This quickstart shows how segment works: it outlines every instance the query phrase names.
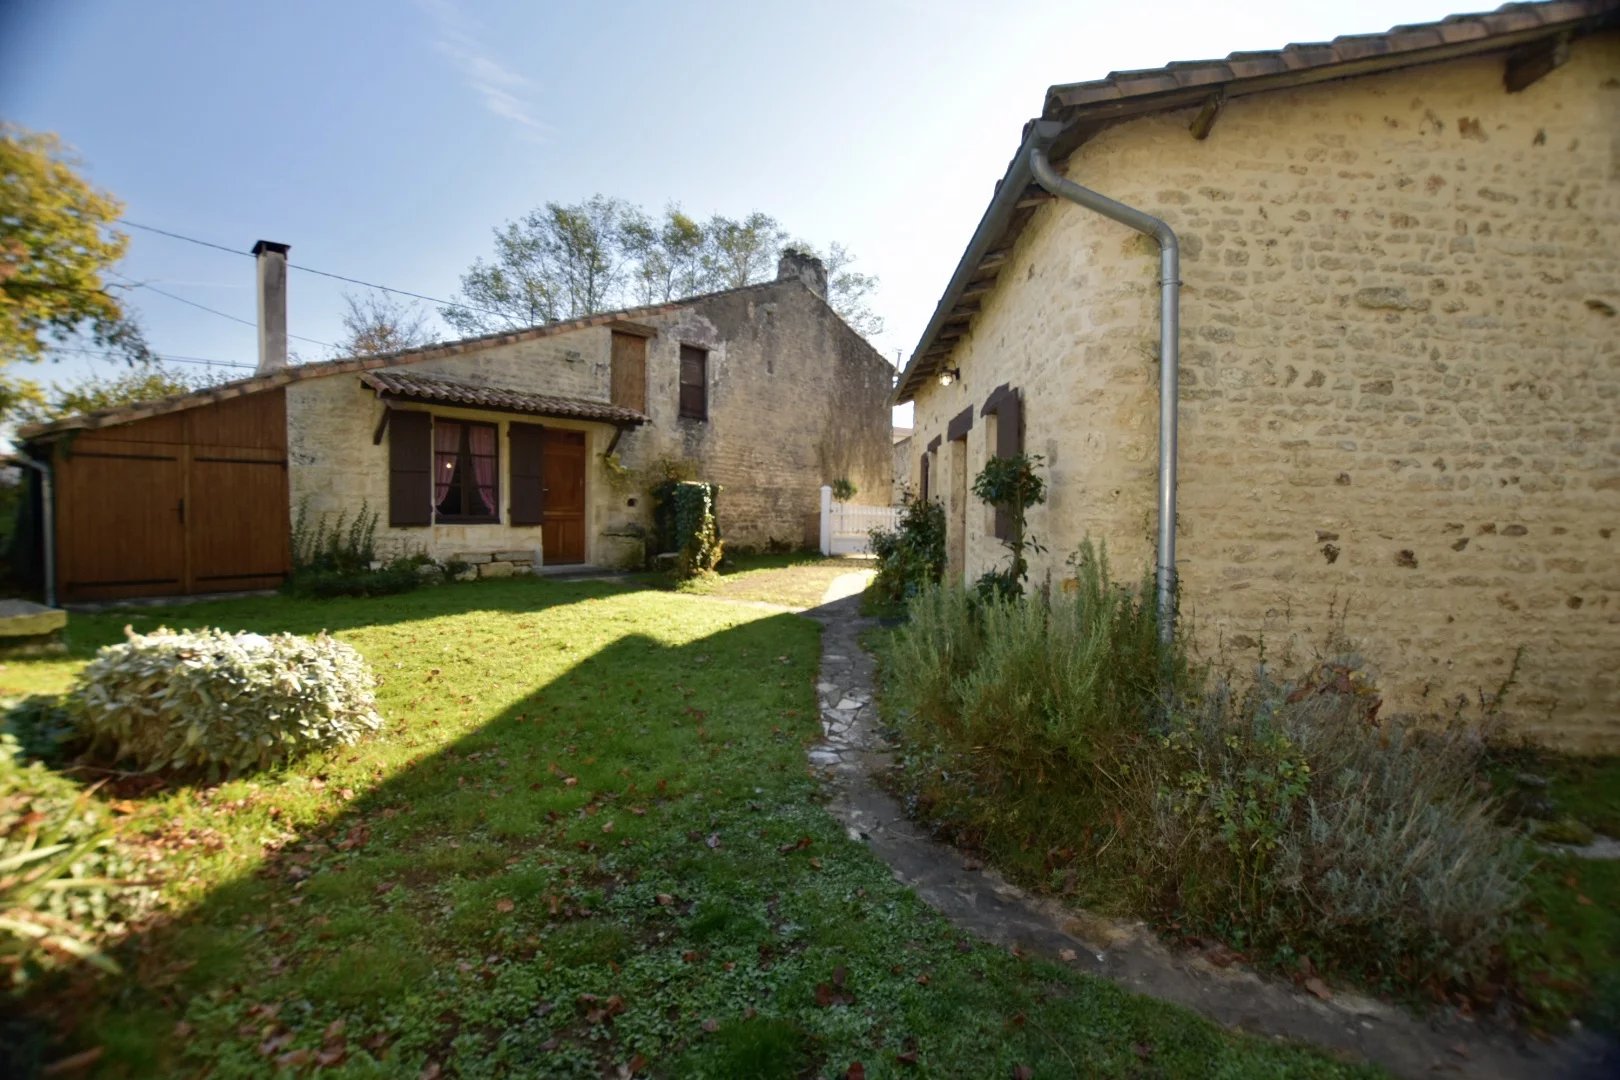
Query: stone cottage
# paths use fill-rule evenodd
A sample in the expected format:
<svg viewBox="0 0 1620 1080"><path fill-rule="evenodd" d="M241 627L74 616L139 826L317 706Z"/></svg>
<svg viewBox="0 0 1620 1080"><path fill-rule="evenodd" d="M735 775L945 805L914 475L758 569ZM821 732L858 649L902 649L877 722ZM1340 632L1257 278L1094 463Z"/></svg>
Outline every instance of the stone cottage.
<svg viewBox="0 0 1620 1080"><path fill-rule="evenodd" d="M56 489L57 579L63 600L208 592L272 586L287 573L289 524L302 509L309 521L353 518L364 505L379 514L378 555L423 552L438 559L463 558L493 576L540 566L640 564L651 509L646 489L671 470L723 485L718 508L723 535L733 546L803 545L816 539L820 486L842 478L886 504L892 475L889 403L894 368L827 305L825 271L817 260L789 252L773 281L704 296L371 357L285 367L271 362L251 378L160 402L81 416L20 432L35 456L52 464ZM260 243L260 280L275 282L286 247ZM284 333L284 319L270 318L268 334Z"/></svg>
<svg viewBox="0 0 1620 1080"><path fill-rule="evenodd" d="M1493 13L1051 87L900 380L895 400L915 402L911 483L947 506L951 575L969 581L1004 561L997 519L967 493L986 457L1023 451L1043 456L1050 501L1031 512L1029 529L1048 549L1033 559L1035 584L1061 585L1068 557L1087 536L1107 543L1117 575L1131 580L1161 564L1183 629L1203 652L1239 664L1289 651L1306 658L1339 621L1378 673L1388 710L1443 714L1497 692L1514 672L1504 711L1517 730L1570 748L1620 748L1620 200L1620 40L1614 0L1509 5Z"/></svg>

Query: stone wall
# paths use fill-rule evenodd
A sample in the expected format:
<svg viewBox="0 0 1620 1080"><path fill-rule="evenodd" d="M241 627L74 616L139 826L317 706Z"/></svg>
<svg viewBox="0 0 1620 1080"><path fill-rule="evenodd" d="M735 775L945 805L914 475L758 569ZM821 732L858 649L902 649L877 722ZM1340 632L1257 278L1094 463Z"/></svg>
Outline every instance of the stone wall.
<svg viewBox="0 0 1620 1080"><path fill-rule="evenodd" d="M724 487L719 503L722 534L733 545L814 544L820 485L843 475L882 505L890 488L889 414L890 366L796 277L788 281L715 295L668 312L637 319L657 332L647 343L649 424L625 432L614 451L627 476L615 475L601 459L615 432L610 425L545 419L538 422L587 432L587 563L612 566L640 558L636 529L651 522L647 487L670 461ZM540 548L540 528L505 525L446 525L401 529L387 528L388 442L371 442L383 405L353 374L290 383L287 390L292 504L318 514L353 513L363 500L383 515L377 542L382 554L425 551L436 557ZM537 340L497 345L408 365L411 371L520 390L606 402L610 392L611 328L599 325ZM682 343L709 349L709 420L697 421L678 417L679 354ZM511 419L537 419L434 406L434 414L499 423L501 492L509 492L506 426Z"/></svg>
<svg viewBox="0 0 1620 1080"><path fill-rule="evenodd" d="M914 438L910 435L894 440L892 448L892 458L893 479L891 499L893 505L900 505L908 491L916 493L917 482L913 475L913 459L918 451L914 447Z"/></svg>
<svg viewBox="0 0 1620 1080"><path fill-rule="evenodd" d="M1308 656L1339 620L1380 674L1389 709L1443 713L1498 689L1523 650L1506 713L1517 729L1567 747L1620 749L1620 421L1620 38L1577 40L1570 62L1517 95L1503 92L1501 59L1470 60L1230 100L1206 142L1188 134L1189 111L1142 119L1102 132L1067 163L1074 179L1166 219L1184 239L1179 562L1184 609L1201 650L1245 665L1259 654ZM1157 253L1151 241L1069 203L1040 208L968 337L951 358L963 379L918 392L915 442L921 447L1002 381L1025 388L1027 449L1047 458L1051 501L1031 514L1030 529L1050 550L1034 561L1036 581L1066 577L1065 559L1086 535L1107 541L1119 577L1150 572L1154 531L1157 412ZM1003 559L981 506L950 506L951 527L965 533L965 574L971 579ZM988 420L977 417L955 468L975 473L988 453ZM935 459L935 493L960 492L947 442Z"/></svg>

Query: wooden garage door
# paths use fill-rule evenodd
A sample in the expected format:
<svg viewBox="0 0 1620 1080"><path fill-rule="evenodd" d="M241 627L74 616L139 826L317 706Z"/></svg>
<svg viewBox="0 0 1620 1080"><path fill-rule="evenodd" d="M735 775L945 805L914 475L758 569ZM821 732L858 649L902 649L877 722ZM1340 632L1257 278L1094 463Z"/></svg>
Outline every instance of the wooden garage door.
<svg viewBox="0 0 1620 1080"><path fill-rule="evenodd" d="M170 595L185 592L182 449L178 444L146 443L102 439L92 447L82 447L55 468L60 592L64 601Z"/></svg>
<svg viewBox="0 0 1620 1080"><path fill-rule="evenodd" d="M199 407L188 411L85 433L58 447L55 459L59 593L65 602L221 592L275 587L290 569L284 398L279 390Z"/></svg>

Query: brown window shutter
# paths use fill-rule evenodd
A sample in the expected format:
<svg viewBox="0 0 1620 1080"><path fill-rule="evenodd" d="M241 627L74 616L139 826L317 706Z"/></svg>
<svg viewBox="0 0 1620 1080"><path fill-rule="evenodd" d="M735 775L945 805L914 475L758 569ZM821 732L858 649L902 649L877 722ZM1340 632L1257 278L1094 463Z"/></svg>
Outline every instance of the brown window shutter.
<svg viewBox="0 0 1620 1080"><path fill-rule="evenodd" d="M427 526L432 522L432 487L431 416L425 412L395 410L391 413L389 424L389 525L395 527Z"/></svg>
<svg viewBox="0 0 1620 1080"><path fill-rule="evenodd" d="M611 403L646 414L646 373L647 337L615 331L611 337L610 397Z"/></svg>
<svg viewBox="0 0 1620 1080"><path fill-rule="evenodd" d="M929 455L926 451L920 458L920 501L926 502L929 497Z"/></svg>
<svg viewBox="0 0 1620 1080"><path fill-rule="evenodd" d="M508 433L509 440L510 482L509 493L510 521L512 525L542 525L544 509L542 471L543 441L544 426L513 421L509 424Z"/></svg>
<svg viewBox="0 0 1620 1080"><path fill-rule="evenodd" d="M683 344L680 349L679 394L679 415L684 418L707 420L707 350Z"/></svg>
<svg viewBox="0 0 1620 1080"><path fill-rule="evenodd" d="M1004 458L1016 456L1023 451L1023 430L1020 398L1017 390L1005 394L1001 399L996 410L997 417L996 456ZM995 537L1004 540L1011 538L1011 515L1006 509L998 507L995 512Z"/></svg>

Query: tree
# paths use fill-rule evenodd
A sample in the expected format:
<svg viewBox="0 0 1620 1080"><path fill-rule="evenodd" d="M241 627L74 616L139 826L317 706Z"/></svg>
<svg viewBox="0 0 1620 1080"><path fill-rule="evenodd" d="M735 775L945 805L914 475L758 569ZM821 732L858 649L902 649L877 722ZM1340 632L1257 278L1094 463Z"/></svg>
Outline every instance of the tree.
<svg viewBox="0 0 1620 1080"><path fill-rule="evenodd" d="M50 392L39 394L36 399L22 401L14 412L21 423L48 422L83 413L151 401L191 392L207 384L210 380L190 373L175 371L154 362L107 376L90 376L70 385L54 384Z"/></svg>
<svg viewBox="0 0 1620 1080"><path fill-rule="evenodd" d="M872 311L869 299L879 286L879 277L851 270L856 257L841 244L833 242L824 256L814 246L802 241L792 241L783 250L794 250L819 258L826 269L828 280L828 302L844 321L864 337L873 338L882 334L885 327L884 318Z"/></svg>
<svg viewBox="0 0 1620 1080"><path fill-rule="evenodd" d="M360 297L350 293L344 293L346 310L341 319L345 333L338 345L338 357L370 356L395 352L425 344L429 339L426 327L428 315L415 304L396 301L387 294L373 292Z"/></svg>
<svg viewBox="0 0 1620 1080"><path fill-rule="evenodd" d="M627 208L620 225L620 242L627 264L626 277L636 304L654 304L703 292L707 286L703 261L708 235L700 223L672 205L666 208L663 220L655 223L644 211L634 207Z"/></svg>
<svg viewBox="0 0 1620 1080"><path fill-rule="evenodd" d="M659 219L622 200L600 195L573 206L550 203L494 230L495 249L491 260L478 259L461 279L460 293L439 314L461 333L470 335L517 329L634 305L649 305L704 293L747 286L770 279L787 235L775 218L757 210L739 219L716 214L703 223L670 204ZM878 278L851 269L855 257L835 242L823 259L829 274L829 302L855 330L870 337L882 333L884 321L870 309ZM814 255L814 248L801 242L792 245Z"/></svg>
<svg viewBox="0 0 1620 1080"><path fill-rule="evenodd" d="M599 195L571 207L552 202L495 231L496 247L494 263L478 260L463 278L457 304L440 309L445 320L465 334L488 333L588 315L607 309L617 300L622 273L619 224L627 206L620 200Z"/></svg>
<svg viewBox="0 0 1620 1080"><path fill-rule="evenodd" d="M0 301L0 367L20 361L39 361L53 344L86 339L133 362L145 362L151 355L140 332L103 277L123 257L129 238L109 228L122 212L121 203L90 186L78 173L80 165L54 134L32 132L0 122ZM22 382L0 375L0 406L11 406L26 391Z"/></svg>
<svg viewBox="0 0 1620 1080"><path fill-rule="evenodd" d="M786 234L774 218L756 210L743 219L731 219L718 215L712 216L707 226L707 242L703 262L708 286L714 290L744 287L764 280L773 271Z"/></svg>

